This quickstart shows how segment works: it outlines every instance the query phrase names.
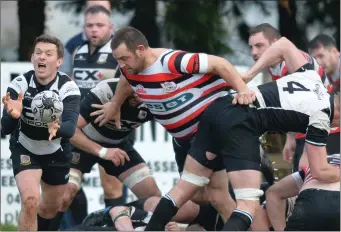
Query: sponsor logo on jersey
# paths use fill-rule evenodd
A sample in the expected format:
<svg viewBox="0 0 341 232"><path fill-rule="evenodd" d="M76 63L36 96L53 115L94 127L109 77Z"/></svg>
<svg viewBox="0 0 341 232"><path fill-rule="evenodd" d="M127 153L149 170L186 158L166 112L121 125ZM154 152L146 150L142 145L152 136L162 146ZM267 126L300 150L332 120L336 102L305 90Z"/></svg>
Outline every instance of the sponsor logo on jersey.
<svg viewBox="0 0 341 232"><path fill-rule="evenodd" d="M98 64L102 64L106 62L108 57L108 54L101 54L98 59L97 62Z"/></svg>
<svg viewBox="0 0 341 232"><path fill-rule="evenodd" d="M76 55L74 60L76 61L79 60L79 61L86 60L86 58L84 56L80 55Z"/></svg>
<svg viewBox="0 0 341 232"><path fill-rule="evenodd" d="M30 164L31 164L30 156L26 155L20 155L20 165L26 166Z"/></svg>
<svg viewBox="0 0 341 232"><path fill-rule="evenodd" d="M146 94L147 93L143 86L140 84L139 83L136 87L136 93L141 94Z"/></svg>
<svg viewBox="0 0 341 232"><path fill-rule="evenodd" d="M176 97L170 100L162 102L145 102L150 111L159 112L165 112L174 110L180 108L191 101L194 97L195 96L195 92L189 92L178 95L177 97Z"/></svg>
<svg viewBox="0 0 341 232"><path fill-rule="evenodd" d="M72 152L73 156L72 157L72 163L74 164L78 164L80 161L80 153L74 152Z"/></svg>
<svg viewBox="0 0 341 232"><path fill-rule="evenodd" d="M177 90L178 88L177 84L174 82L164 82L166 83L161 83L161 85L165 91L166 92L173 92Z"/></svg>

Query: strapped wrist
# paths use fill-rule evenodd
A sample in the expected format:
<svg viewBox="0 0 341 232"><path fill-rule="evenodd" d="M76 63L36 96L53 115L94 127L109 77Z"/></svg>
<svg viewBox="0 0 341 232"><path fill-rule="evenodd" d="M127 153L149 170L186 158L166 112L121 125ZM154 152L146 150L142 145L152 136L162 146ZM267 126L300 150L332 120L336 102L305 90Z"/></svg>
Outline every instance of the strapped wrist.
<svg viewBox="0 0 341 232"><path fill-rule="evenodd" d="M106 154L108 150L108 148L102 147L98 154L99 157L103 159L104 159Z"/></svg>

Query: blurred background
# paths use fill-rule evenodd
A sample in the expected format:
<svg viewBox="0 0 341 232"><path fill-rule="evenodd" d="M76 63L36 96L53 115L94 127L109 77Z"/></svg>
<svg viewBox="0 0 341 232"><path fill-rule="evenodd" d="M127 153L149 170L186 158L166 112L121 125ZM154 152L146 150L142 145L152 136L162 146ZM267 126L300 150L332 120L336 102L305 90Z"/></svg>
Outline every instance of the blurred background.
<svg viewBox="0 0 341 232"><path fill-rule="evenodd" d="M128 0L111 0L112 10L112 22L117 30L121 27L129 25L135 27L145 34L151 47L167 47L196 52L203 52L219 55L228 59L232 64L245 69L253 65L253 61L248 44L248 28L263 23L269 23L280 30L281 34L289 39L301 50L307 51L307 42L318 34L323 33L334 37L340 50L340 0L332 0L317 1L309 0L282 0L272 1L250 0L227 1L221 0ZM64 44L73 36L83 30L85 0L55 1L33 0L20 0L18 1L1 1L1 72L2 96L11 78L29 70L29 64L35 38L42 34L49 34L58 37ZM152 124L139 129L137 135L137 150L142 149L141 155L149 155L146 159L156 175L162 188L168 190L177 179L177 172L169 136L157 125ZM20 203L12 174L8 148L8 138L1 136L1 221L10 224L16 224L16 219ZM267 149L270 154L279 178L291 171L291 165L282 161L281 151L284 144L285 135L269 135L267 139L268 143ZM100 183L95 174L86 177L86 193L90 202L90 211L100 208L104 202L95 198L91 207L91 194L97 194L96 188L100 189ZM257 84L270 80L268 73L263 73ZM156 151L165 151L155 157L150 154ZM173 178L169 181L170 172Z"/></svg>

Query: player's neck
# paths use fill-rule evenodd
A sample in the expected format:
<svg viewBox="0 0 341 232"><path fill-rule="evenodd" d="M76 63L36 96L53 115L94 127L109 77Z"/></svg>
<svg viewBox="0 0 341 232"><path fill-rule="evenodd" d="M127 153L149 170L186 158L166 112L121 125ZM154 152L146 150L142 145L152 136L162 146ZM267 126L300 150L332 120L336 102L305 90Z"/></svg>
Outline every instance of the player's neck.
<svg viewBox="0 0 341 232"><path fill-rule="evenodd" d="M44 86L48 84L54 80L57 74L57 72L54 72L52 75L46 78L39 78L36 74L36 80L40 85L44 85Z"/></svg>
<svg viewBox="0 0 341 232"><path fill-rule="evenodd" d="M146 56L144 67L144 69L150 68L149 67L154 64L162 52L160 53L159 49L149 48L151 47L149 47L146 52L145 58Z"/></svg>

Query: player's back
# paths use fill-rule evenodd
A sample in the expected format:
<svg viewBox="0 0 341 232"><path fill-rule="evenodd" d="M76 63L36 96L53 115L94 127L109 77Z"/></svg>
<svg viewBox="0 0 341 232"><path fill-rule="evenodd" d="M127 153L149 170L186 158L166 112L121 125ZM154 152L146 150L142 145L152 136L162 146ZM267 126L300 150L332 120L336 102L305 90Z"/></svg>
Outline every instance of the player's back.
<svg viewBox="0 0 341 232"><path fill-rule="evenodd" d="M280 130L284 132L292 131L295 132L305 132L308 125L314 123L314 120L321 120L327 123L329 123L330 114L332 113L330 97L317 72L313 70L302 70L302 72L298 72L293 74L287 75L275 81L258 86L256 90L257 102L260 106L257 110L262 118L262 124L267 131L276 131ZM325 125L323 129L329 128L329 124Z"/></svg>

